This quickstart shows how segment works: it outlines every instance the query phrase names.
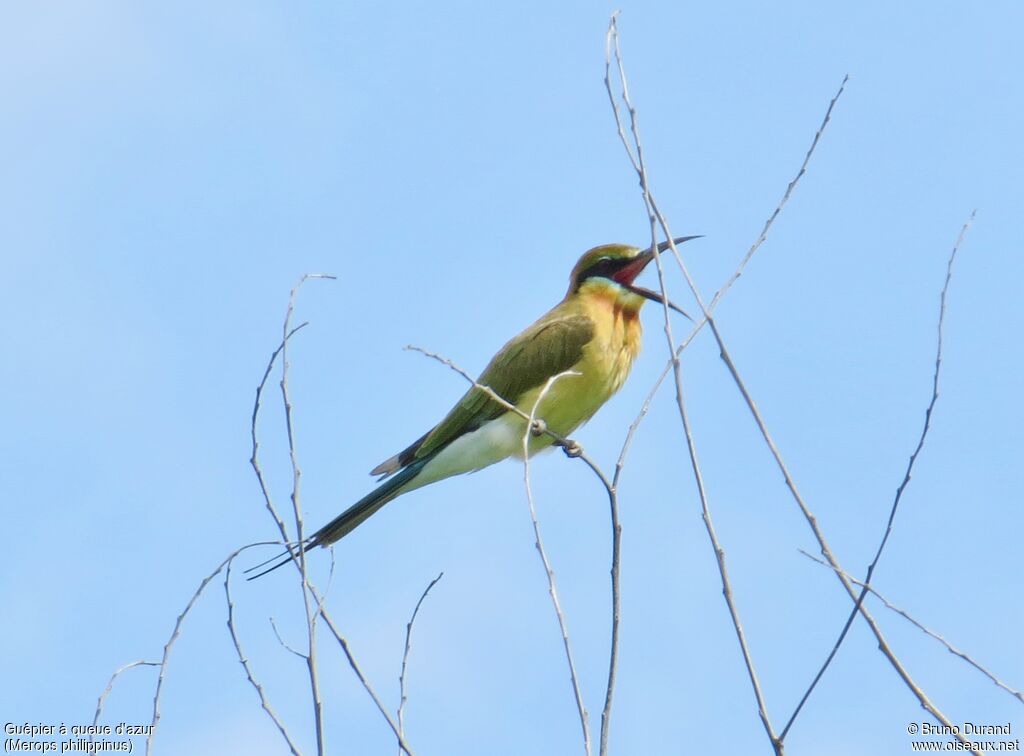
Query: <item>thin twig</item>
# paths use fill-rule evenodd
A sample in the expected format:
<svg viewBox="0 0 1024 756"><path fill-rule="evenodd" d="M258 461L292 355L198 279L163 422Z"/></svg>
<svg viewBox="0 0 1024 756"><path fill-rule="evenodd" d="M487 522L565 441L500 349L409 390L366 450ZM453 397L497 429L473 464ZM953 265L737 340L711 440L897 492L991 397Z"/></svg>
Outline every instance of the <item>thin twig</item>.
<svg viewBox="0 0 1024 756"><path fill-rule="evenodd" d="M896 491L891 507L885 531L866 573L865 583L832 648L792 713L782 733L784 737L834 658L845 639L867 593L873 575L893 528L894 520L905 490L910 482L917 459L923 447L930 429L932 415L939 396L939 380L941 371L944 324L948 291L952 276L953 264L966 233L974 219L976 210L963 225L948 260L945 280L941 291L937 330L937 343L930 401L925 412L924 422L915 448L909 458L905 473Z"/></svg>
<svg viewBox="0 0 1024 756"><path fill-rule="evenodd" d="M612 538L612 547L610 572L611 586L611 624L609 662L604 705L602 710L599 752L600 756L607 756L609 740L611 713L617 675L621 605L620 570L622 529L619 518L617 492L618 478L622 468L617 466L613 479L610 483L600 470L591 465L605 487L608 496Z"/></svg>
<svg viewBox="0 0 1024 756"><path fill-rule="evenodd" d="M602 470L586 453L582 446L575 440L561 435L554 431L540 417L531 421L531 415L505 399L488 386L477 382L465 370L448 358L415 345L406 345L405 350L418 352L445 365L463 377L477 389L482 391L495 401L527 422L533 435L547 435L552 439L553 445L561 448L567 457L580 459L590 468L606 490L611 493L614 486Z"/></svg>
<svg viewBox="0 0 1024 756"><path fill-rule="evenodd" d="M318 756L324 756L325 750L323 712L323 703L321 697L317 659L316 622L321 606L314 607L310 601L310 584L307 568L301 501L301 474L296 447L293 418L293 407L291 403L288 384L289 363L287 355L288 337L291 332L291 322L297 293L308 279L335 279L331 274L303 274L296 285L291 290L282 329L280 389L283 403L292 475L292 489L290 498L292 503L298 543L298 564L301 578L302 592L307 624L307 636L308 644L305 656L313 708L315 732Z"/></svg>
<svg viewBox="0 0 1024 756"><path fill-rule="evenodd" d="M766 221L759 236L748 251L733 274L713 296L708 309L712 311L721 298L742 274L747 264L766 239L769 231L774 222L784 208L798 183L805 173L811 159L822 135L830 120L833 109L842 94L849 79L848 73L843 79L838 90L830 102L823 119L817 130L798 172L788 185L781 199L772 213Z"/></svg>
<svg viewBox="0 0 1024 756"><path fill-rule="evenodd" d="M716 292L707 308L710 313L714 312L721 299L742 274L746 266L766 239L772 226L791 196L798 183L805 173L809 163L830 120L834 106L843 92L849 78L847 74L829 104L824 117L816 132L798 172L789 183L781 199L765 223L760 234L732 274ZM619 457L619 467L623 464L627 453L637 429L649 411L653 398L673 368L674 358L670 356L650 390L628 432ZM707 319L700 316L688 335L674 351L677 359L707 323ZM621 137L622 133L621 123L616 118ZM606 86L609 81L606 71ZM613 108L616 102L612 97Z"/></svg>
<svg viewBox="0 0 1024 756"><path fill-rule="evenodd" d="M106 699L112 691L114 684L121 674L131 669L142 666L146 666L161 667L160 662L156 662L143 660L139 660L126 664L119 668L112 674L106 687L103 692L99 695L92 725L94 726L98 725ZM95 734L90 733L89 740L90 744L94 743Z"/></svg>
<svg viewBox="0 0 1024 756"><path fill-rule="evenodd" d="M725 553L715 529L692 430L683 396L681 379L677 379L677 398L695 481L697 486L701 504L702 518L715 555L724 597L741 651L758 707L759 715L768 737L776 754L782 756L784 748L782 738L776 735L768 714L766 701L746 637L745 632L733 594L726 561Z"/></svg>
<svg viewBox="0 0 1024 756"><path fill-rule="evenodd" d="M405 349L418 352L450 368L502 406L525 420L534 434L546 434L552 438L554 445L561 447L569 458L578 458L588 466L599 480L608 495L612 527L611 592L612 613L608 679L602 716L600 750L601 756L605 756L607 751L610 717L617 671L621 602L620 583L621 527L618 514L617 481L622 468L623 459L621 455L613 480L609 480L605 474L576 441L562 436L553 431L540 419L535 419L499 395L488 386L478 383L469 373L447 358L418 346L407 345Z"/></svg>
<svg viewBox="0 0 1024 756"><path fill-rule="evenodd" d="M411 637L414 624L419 611L422 604L431 590L442 578L444 573L442 572L428 584L416 604L406 628L405 642L401 665L401 670L399 678L400 692L400 702L397 712L398 731L404 736L404 709L407 699L405 685L407 664L411 649ZM399 748L399 756L403 753Z"/></svg>
<svg viewBox="0 0 1024 756"><path fill-rule="evenodd" d="M562 448L569 457L583 457L582 448L573 440L562 436L549 428L540 418L531 421L531 416L511 402L501 396L490 387L475 381L469 373L448 358L415 345L407 345L404 350L417 352L446 366L466 379L475 388L481 391L504 408L527 422L533 433L540 435L548 435L552 440L554 445ZM590 467L603 476L593 463L587 460Z"/></svg>
<svg viewBox="0 0 1024 756"><path fill-rule="evenodd" d="M786 482L787 486L819 544L821 552L835 570L838 578L855 604L858 596L852 585L843 575L841 567L833 555L815 517L803 499L757 407L739 374L730 356L715 322L699 290L675 244L666 219L651 196L646 184L646 174L641 163L640 180L648 202L649 213L655 216L669 242L671 250L682 273L714 336L722 358L754 419ZM923 707L951 731L957 733L952 724L914 681L889 646L871 614L861 605L859 610L875 636L879 647L895 670ZM783 742L781 737L771 739L777 751ZM970 742L962 735L956 734L957 739L966 747ZM679 373L676 369L677 383L677 399L679 394ZM767 718L767 712L762 709L762 719ZM614 14L610 26L615 27ZM618 60L621 72L621 57Z"/></svg>
<svg viewBox="0 0 1024 756"><path fill-rule="evenodd" d="M739 374L723 343L714 321L708 320L720 348L721 356L755 420L764 440L784 477L788 488L818 542L821 553L836 572L837 576L850 597L856 605L857 594L852 585L845 577L841 566L833 554L815 517L801 495L756 405ZM859 610L877 640L879 649L922 706L953 733L964 746L970 742L962 735L958 734L950 720L933 704L925 693L916 683L892 650L873 617L861 604Z"/></svg>
<svg viewBox="0 0 1024 756"><path fill-rule="evenodd" d="M391 729L402 749L410 756L412 752L393 719L361 669L346 639L324 606L324 597L306 575L303 579L304 590L307 590L316 602L316 615L322 618L341 649L357 678ZM285 332L286 336L271 355L262 380L257 388L252 417L252 456L250 461L259 484L267 508L282 535L282 540L290 552L297 544L289 538L286 525L273 502L258 456L259 447L257 430L262 393L277 358L284 349L288 340L306 323ZM302 576L302 570L298 559L292 561ZM294 300L289 299L290 309ZM332 557L332 577L333 575L333 555ZM311 277L330 277L315 275Z"/></svg>
<svg viewBox="0 0 1024 756"><path fill-rule="evenodd" d="M301 329L307 326L309 322L304 322L288 332L283 340L270 356L262 378L256 389L255 397L251 419L251 451L250 464L253 468L266 506L277 526L283 541L287 544L291 541L286 524L277 511L259 461L258 422L263 392L277 358L290 338Z"/></svg>
<svg viewBox="0 0 1024 756"><path fill-rule="evenodd" d="M278 542L265 541L242 546L232 552L209 574L203 579L177 618L171 634L164 647L163 655L159 664L159 671L157 683L153 699L152 716L146 742L146 754L149 756L161 716L160 706L161 696L167 668L173 647L179 636L185 619L208 585L234 558L247 549L259 546L272 545Z"/></svg>
<svg viewBox="0 0 1024 756"><path fill-rule="evenodd" d="M1009 686L963 651L953 645L937 632L930 629L917 620L903 609L893 604L875 588L867 583L847 574L849 580L872 594L882 602L887 608L901 616L924 633L940 643L952 654L962 659L981 673L997 686L1016 698L1024 705L1024 693ZM799 548L801 554L826 568L831 569L825 561Z"/></svg>
<svg viewBox="0 0 1024 756"><path fill-rule="evenodd" d="M658 249L655 203L649 187L642 143L639 133L638 114L630 98L628 85L621 54L616 12L611 15L606 41L605 74L604 80L620 140L639 179L643 200L649 223L652 249ZM673 330L665 272L660 253L656 251L654 257L660 289L663 314L663 328L675 378L677 402L686 431L692 464L705 512L706 521L710 526L710 511L707 506L706 494L683 400L681 364ZM606 756L608 749L608 732L610 725L610 707L615 681L615 664L617 656L618 594L618 565L619 553L617 515L613 502L613 575L613 641L605 710L602 715L601 756ZM631 140L627 138L614 92L611 72L613 55L615 60L622 100L629 114ZM724 565L724 550L715 548L720 557L721 573L730 611L738 624L738 618ZM638 424L638 420L631 425L618 460L614 479L616 483L624 465L626 451ZM754 681L759 703L761 699L759 687L740 627L737 623L742 648ZM769 737L774 737L769 723ZM713 527L709 532L714 535Z"/></svg>
<svg viewBox="0 0 1024 756"><path fill-rule="evenodd" d="M320 596L315 586L311 585L310 591L321 607L319 614L342 650L351 668L376 706L387 722L395 736L401 749L409 756L413 756L413 752L400 731L396 723L370 684L360 667L345 637L341 634L334 621L322 605L323 600Z"/></svg>
<svg viewBox="0 0 1024 756"><path fill-rule="evenodd" d="M616 467L614 476L609 480L602 469L591 459L579 444L570 440L562 449L567 457L577 457L593 471L608 497L608 511L611 523L611 565L608 572L611 579L611 632L608 651L608 679L604 689L604 706L601 710L601 739L598 753L602 756L606 756L608 752L608 735L611 722L611 704L615 690L615 682L618 672L618 627L621 621L623 600L620 575L622 558L623 526L618 517L618 473L622 472L622 467Z"/></svg>
<svg viewBox="0 0 1024 756"><path fill-rule="evenodd" d="M273 616L270 616L269 620L272 630L278 643L287 651L299 658L305 659L305 654L285 641L279 629Z"/></svg>
<svg viewBox="0 0 1024 756"><path fill-rule="evenodd" d="M675 380L677 404L685 435L692 469L701 504L703 520L716 557L725 600L731 618L758 707L760 718L776 754L782 756L783 750L782 741L776 736L767 710L767 706L731 588L724 552L715 530L706 489L684 397L681 364L672 333L668 310L665 306L665 332ZM657 222L665 233L669 232L650 189L639 131L637 112L630 98L620 47L616 13L611 15L606 42L606 83L619 135L640 182L645 205L651 225L652 245L656 246ZM610 73L613 55L616 63L622 98L629 113L633 152L627 139L612 87ZM655 255L663 298L668 299L660 255ZM618 466L620 470L638 418L627 435ZM702 305L706 320L711 316Z"/></svg>
<svg viewBox="0 0 1024 756"><path fill-rule="evenodd" d="M238 658L246 673L247 678L259 697L261 706L270 718L284 739L289 749L294 756L300 756L300 752L284 724L270 704L262 684L257 680L247 657L243 650L235 624L234 605L230 588L230 580L232 563L230 560L225 568L224 587L225 597L227 608L227 624Z"/></svg>
<svg viewBox="0 0 1024 756"><path fill-rule="evenodd" d="M591 743L588 716L582 694L570 642L566 621L559 601L554 573L544 547L532 492L529 467L531 437L536 435L537 409L554 384L562 378L581 375L577 371L567 370L548 378L533 404L529 416L529 421L524 431L522 442L525 490L535 536L535 544L546 574L549 590L561 633L576 704L581 724L585 753L589 756L591 752Z"/></svg>

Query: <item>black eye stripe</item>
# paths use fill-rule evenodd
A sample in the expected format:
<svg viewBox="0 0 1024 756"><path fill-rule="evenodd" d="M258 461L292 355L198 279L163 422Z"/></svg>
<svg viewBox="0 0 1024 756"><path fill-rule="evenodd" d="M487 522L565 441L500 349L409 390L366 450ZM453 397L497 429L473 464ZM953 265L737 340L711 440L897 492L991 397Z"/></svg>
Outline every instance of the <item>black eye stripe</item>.
<svg viewBox="0 0 1024 756"><path fill-rule="evenodd" d="M578 281L579 284L589 278L601 277L610 278L614 273L620 269L627 260L607 258L599 261L581 272Z"/></svg>

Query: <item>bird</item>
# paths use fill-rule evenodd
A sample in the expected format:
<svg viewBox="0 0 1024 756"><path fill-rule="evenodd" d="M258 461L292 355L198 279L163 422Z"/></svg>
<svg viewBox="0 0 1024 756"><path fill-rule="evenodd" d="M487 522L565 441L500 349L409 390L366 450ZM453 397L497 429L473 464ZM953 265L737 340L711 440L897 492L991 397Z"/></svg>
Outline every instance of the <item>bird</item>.
<svg viewBox="0 0 1024 756"><path fill-rule="evenodd" d="M307 538L302 548L330 547L400 495L455 475L476 471L509 457L523 458L528 419L533 414L550 433L532 433L528 445L530 455L551 446L556 437L565 438L589 419L624 383L641 348L640 308L649 299L683 312L659 293L635 284L635 280L656 255L670 248L667 241L646 249L618 243L596 246L582 255L571 271L567 293L559 303L499 349L473 385L438 424L400 452L374 467L370 474L380 476L377 487ZM554 383L537 403L550 378L566 371L573 371ZM258 577L295 558L291 549L282 561L253 577ZM520 411L513 412L480 386L485 386ZM699 237L688 236L671 240L677 245Z"/></svg>

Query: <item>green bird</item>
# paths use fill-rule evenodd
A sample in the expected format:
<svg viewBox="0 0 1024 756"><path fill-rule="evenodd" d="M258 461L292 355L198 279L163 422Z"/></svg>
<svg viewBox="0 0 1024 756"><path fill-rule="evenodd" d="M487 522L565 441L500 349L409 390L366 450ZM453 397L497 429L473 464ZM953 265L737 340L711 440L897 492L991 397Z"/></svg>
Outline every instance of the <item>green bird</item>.
<svg viewBox="0 0 1024 756"><path fill-rule="evenodd" d="M525 413L543 420L547 428L564 438L585 422L623 385L641 348L640 309L646 300L664 302L660 294L633 282L654 258L655 250L610 243L587 251L574 266L566 295L561 302L502 347L476 380ZM479 470L509 457L522 458L527 420L473 385L440 422L405 449L376 466L370 474L383 476L380 485L308 538L304 548L333 545L397 496L451 476ZM531 435L529 446L530 455L553 444L550 434ZM538 405L537 401L549 378L569 370L579 375L567 376L553 384ZM690 236L673 239L677 245L698 237ZM669 248L668 241L656 246L659 253ZM289 555L271 570L293 558Z"/></svg>

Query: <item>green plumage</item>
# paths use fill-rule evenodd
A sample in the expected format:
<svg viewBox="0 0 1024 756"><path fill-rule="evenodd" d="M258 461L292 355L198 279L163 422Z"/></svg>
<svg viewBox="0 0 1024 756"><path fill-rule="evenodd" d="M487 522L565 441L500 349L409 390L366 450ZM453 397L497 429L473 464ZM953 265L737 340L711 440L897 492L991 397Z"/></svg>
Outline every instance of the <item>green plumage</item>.
<svg viewBox="0 0 1024 756"><path fill-rule="evenodd" d="M525 392L540 386L552 376L570 369L581 360L584 346L593 339L593 322L581 315L570 315L548 320L542 319L504 346L486 367L476 382L492 389L499 396L514 405ZM431 456L465 433L471 432L508 411L505 407L474 385L437 426L405 450L374 468L371 474L391 474L417 460Z"/></svg>
<svg viewBox="0 0 1024 756"><path fill-rule="evenodd" d="M382 507L401 493L403 486L414 478L428 461L428 456L409 465L351 506L314 534L307 548L311 548L318 544L330 544L342 538L375 513Z"/></svg>
<svg viewBox="0 0 1024 756"><path fill-rule="evenodd" d="M462 398L442 421L431 431L405 450L375 468L372 474L393 475L362 499L350 507L315 534L310 545L333 543L347 534L403 491L429 461L456 439L477 429L507 412L507 408L474 385ZM571 368L581 360L584 346L593 338L593 324L586 318L577 314L538 322L504 346L484 370L477 382L490 388L508 402L515 404L523 394L542 385L552 376Z"/></svg>
<svg viewBox="0 0 1024 756"><path fill-rule="evenodd" d="M373 490L307 539L305 548L332 545L400 494L448 477L479 470L503 459L530 454L551 444L549 437L529 439L522 413L537 411L553 431L566 435L588 420L623 384L640 349L641 331L638 312L645 300L665 302L658 293L633 284L638 274L671 242L663 242L648 251L621 244L602 245L585 252L571 272L568 291L561 302L501 348L476 381L518 408L515 412L480 388L473 386L435 427L397 455L378 465L371 473L386 478ZM560 382L542 397L541 390L551 378L571 370L574 377ZM294 558L291 551L261 575ZM682 237L672 241L678 244L695 237Z"/></svg>

